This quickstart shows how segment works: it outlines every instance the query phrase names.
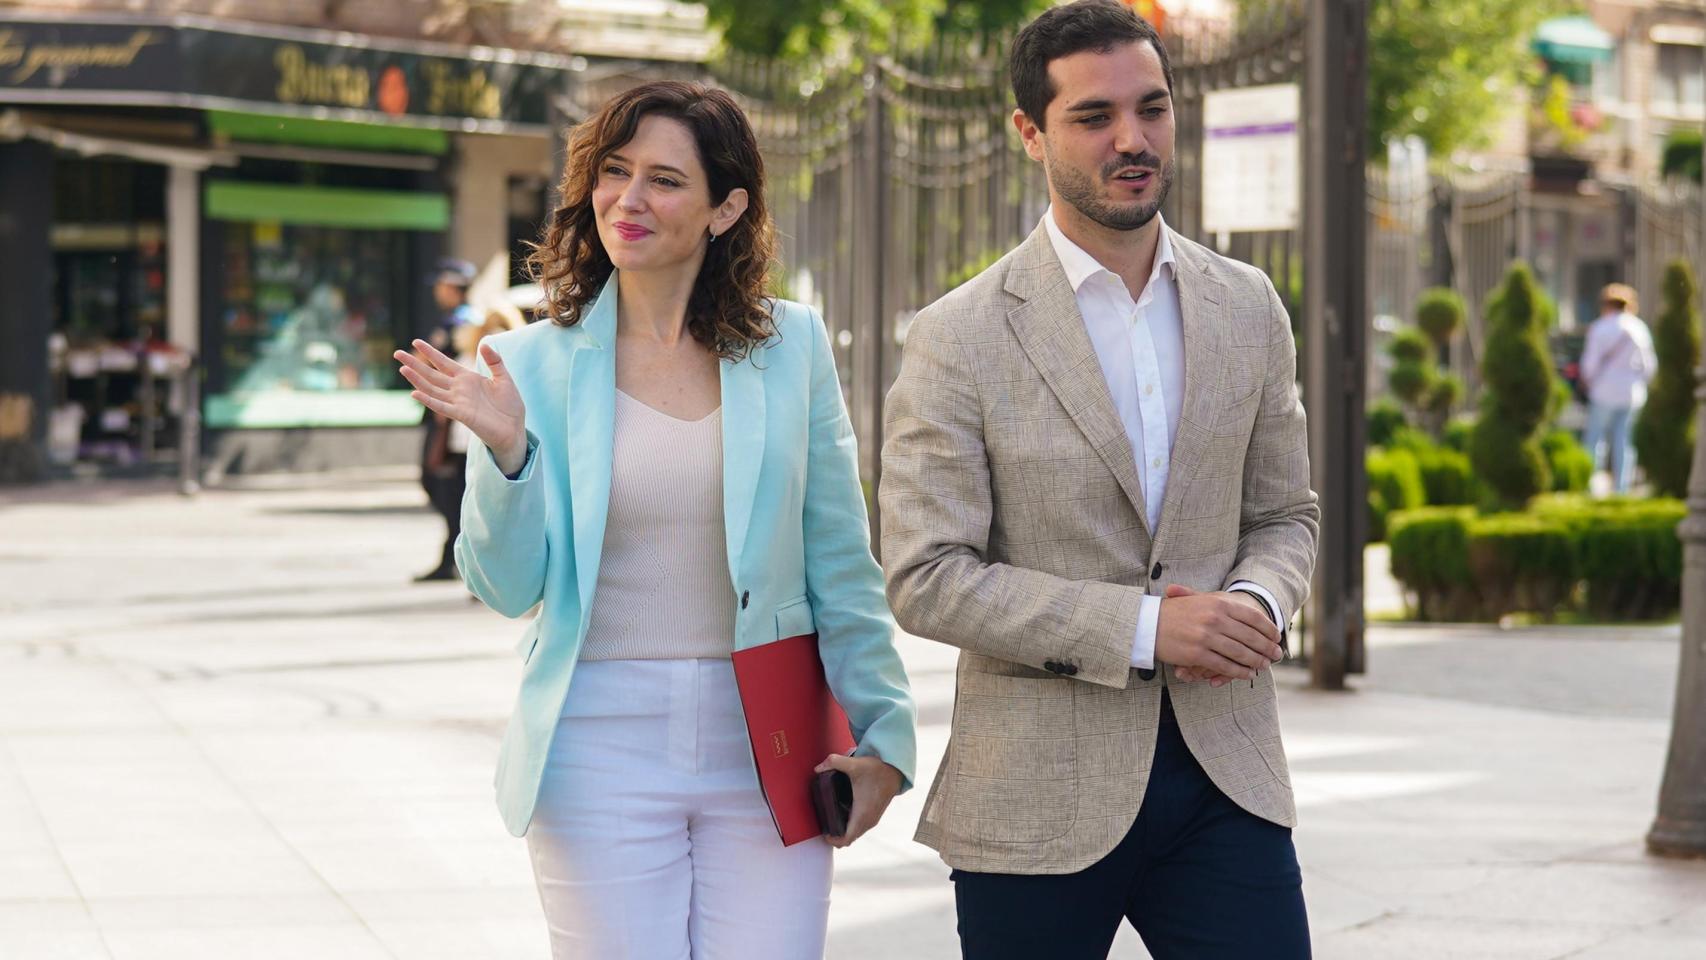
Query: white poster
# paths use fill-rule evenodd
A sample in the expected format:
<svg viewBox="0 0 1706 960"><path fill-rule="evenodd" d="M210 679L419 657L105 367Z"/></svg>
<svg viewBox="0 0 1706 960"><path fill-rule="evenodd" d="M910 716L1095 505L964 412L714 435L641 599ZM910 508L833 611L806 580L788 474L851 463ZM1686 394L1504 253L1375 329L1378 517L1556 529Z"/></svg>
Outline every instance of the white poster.
<svg viewBox="0 0 1706 960"><path fill-rule="evenodd" d="M1206 233L1289 230L1300 226L1301 177L1300 158L1300 87L1295 83L1212 91L1204 97L1203 190L1203 226Z"/></svg>

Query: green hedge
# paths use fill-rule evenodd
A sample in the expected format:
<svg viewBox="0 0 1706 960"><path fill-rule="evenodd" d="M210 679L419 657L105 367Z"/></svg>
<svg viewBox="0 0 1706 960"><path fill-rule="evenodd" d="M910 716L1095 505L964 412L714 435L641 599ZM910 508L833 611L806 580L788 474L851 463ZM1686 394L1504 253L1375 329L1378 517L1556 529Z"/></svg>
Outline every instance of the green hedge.
<svg viewBox="0 0 1706 960"><path fill-rule="evenodd" d="M1465 454L1445 448L1436 447L1416 454L1423 481L1426 503L1431 506L1466 505L1476 503L1478 495L1477 485L1469 459Z"/></svg>
<svg viewBox="0 0 1706 960"><path fill-rule="evenodd" d="M1470 523L1467 533L1468 566L1484 610L1496 616L1506 612L1529 611L1550 619L1571 596L1579 575L1577 545L1569 524L1525 513L1480 515Z"/></svg>
<svg viewBox="0 0 1706 960"><path fill-rule="evenodd" d="M1426 620L1494 620L1507 613L1524 611L1548 617L1569 608L1599 619L1655 619L1673 615L1679 610L1683 553L1676 529L1687 509L1681 501L1668 499L1591 501L1571 494L1537 497L1529 512L1481 514L1470 508L1431 508L1393 513L1388 519L1392 572L1416 597L1416 617Z"/></svg>
<svg viewBox="0 0 1706 960"><path fill-rule="evenodd" d="M1389 432L1385 447L1371 447L1366 460L1369 496L1369 541L1378 542L1387 539L1388 515L1394 511L1430 506L1468 505L1477 502L1479 491L1468 457L1463 453L1438 445L1425 432L1401 426Z"/></svg>
<svg viewBox="0 0 1706 960"><path fill-rule="evenodd" d="M1423 506L1426 502L1423 478L1417 458L1411 451L1404 449L1386 449L1377 447L1368 449L1365 460L1368 489L1368 518L1370 543L1386 539L1386 523L1388 515L1394 511L1411 510Z"/></svg>
<svg viewBox="0 0 1706 960"><path fill-rule="evenodd" d="M1424 620L1467 620L1476 618L1479 606L1469 568L1467 541L1469 527L1475 515L1472 509L1460 507L1430 508L1395 513L1390 518L1389 542L1392 572L1417 598L1416 618Z"/></svg>
<svg viewBox="0 0 1706 960"><path fill-rule="evenodd" d="M1580 574L1585 583L1584 611L1596 618L1655 619L1673 614L1679 607L1684 551L1676 530L1686 514L1686 504L1680 500L1664 498L1645 499L1615 498L1584 504L1578 497L1539 497L1533 506L1536 514L1567 526L1576 540Z"/></svg>

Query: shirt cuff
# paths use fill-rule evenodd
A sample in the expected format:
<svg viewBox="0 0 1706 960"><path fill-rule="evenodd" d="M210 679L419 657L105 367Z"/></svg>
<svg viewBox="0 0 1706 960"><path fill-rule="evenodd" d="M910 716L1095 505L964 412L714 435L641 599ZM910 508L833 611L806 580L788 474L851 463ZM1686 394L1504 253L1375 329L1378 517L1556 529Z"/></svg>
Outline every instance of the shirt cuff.
<svg viewBox="0 0 1706 960"><path fill-rule="evenodd" d="M522 466L513 474L504 474L499 466L499 474L511 482L520 482L528 478L533 464L537 443L530 430L527 437L526 450ZM494 466L498 466L495 454L488 447L487 454Z"/></svg>
<svg viewBox="0 0 1706 960"><path fill-rule="evenodd" d="M1281 646L1285 647L1290 617L1283 612L1276 598L1270 591L1251 581L1241 580L1233 583L1227 588L1228 592L1235 591L1243 591L1251 593L1263 602L1268 616L1278 625L1281 635Z"/></svg>
<svg viewBox="0 0 1706 960"><path fill-rule="evenodd" d="M1137 623L1130 661L1133 667L1141 669L1154 669L1156 642L1159 616L1162 598L1146 594L1141 597Z"/></svg>

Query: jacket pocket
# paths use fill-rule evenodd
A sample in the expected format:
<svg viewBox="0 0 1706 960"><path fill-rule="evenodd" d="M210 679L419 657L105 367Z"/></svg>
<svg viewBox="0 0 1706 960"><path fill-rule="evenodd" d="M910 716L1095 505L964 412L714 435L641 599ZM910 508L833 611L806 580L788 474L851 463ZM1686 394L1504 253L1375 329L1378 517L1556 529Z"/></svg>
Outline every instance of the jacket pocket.
<svg viewBox="0 0 1706 960"><path fill-rule="evenodd" d="M1073 681L962 672L955 706L952 779L945 825L949 835L974 842L1033 843L1055 839L1067 833L1076 822L1078 797L1076 724Z"/></svg>
<svg viewBox="0 0 1706 960"><path fill-rule="evenodd" d="M528 624L514 648L517 655L522 658L524 665L531 660L537 646L541 629L541 623L542 617L537 617Z"/></svg>
<svg viewBox="0 0 1706 960"><path fill-rule="evenodd" d="M782 604L775 612L776 640L815 633L815 623L810 605L807 597L803 596Z"/></svg>

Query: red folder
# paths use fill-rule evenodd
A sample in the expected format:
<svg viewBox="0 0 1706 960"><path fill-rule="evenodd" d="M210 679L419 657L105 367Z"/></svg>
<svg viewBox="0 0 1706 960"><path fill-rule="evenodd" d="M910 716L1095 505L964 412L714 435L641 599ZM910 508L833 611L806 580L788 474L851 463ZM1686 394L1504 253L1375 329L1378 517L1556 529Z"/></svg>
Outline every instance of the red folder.
<svg viewBox="0 0 1706 960"><path fill-rule="evenodd" d="M847 717L828 687L814 632L733 652L733 665L761 788L784 846L792 845L823 834L809 795L815 767L830 753L848 754L855 748Z"/></svg>

